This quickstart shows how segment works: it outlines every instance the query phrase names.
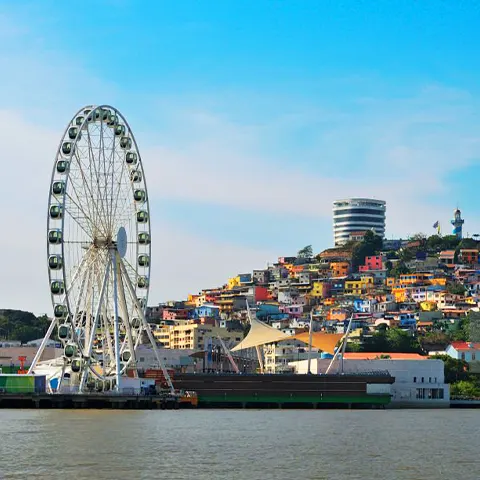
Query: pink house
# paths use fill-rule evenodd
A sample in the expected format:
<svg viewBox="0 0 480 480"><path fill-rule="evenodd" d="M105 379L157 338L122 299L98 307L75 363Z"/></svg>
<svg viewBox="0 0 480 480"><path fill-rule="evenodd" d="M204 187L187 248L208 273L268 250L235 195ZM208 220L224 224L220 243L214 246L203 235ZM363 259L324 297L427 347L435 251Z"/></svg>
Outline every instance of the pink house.
<svg viewBox="0 0 480 480"><path fill-rule="evenodd" d="M302 316L303 310L303 305L299 304L294 304L292 305L280 305L279 307L279 311L287 314L291 317L298 318Z"/></svg>
<svg viewBox="0 0 480 480"><path fill-rule="evenodd" d="M365 264L359 267L359 272L363 272L371 270L382 270L383 268L383 261L382 256L378 255L379 256L367 256L365 259Z"/></svg>

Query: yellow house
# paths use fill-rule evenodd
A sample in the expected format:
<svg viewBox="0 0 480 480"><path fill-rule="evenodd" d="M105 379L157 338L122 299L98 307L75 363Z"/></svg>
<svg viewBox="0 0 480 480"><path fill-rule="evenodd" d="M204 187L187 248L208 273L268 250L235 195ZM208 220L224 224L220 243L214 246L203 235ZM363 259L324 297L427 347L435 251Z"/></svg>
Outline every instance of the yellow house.
<svg viewBox="0 0 480 480"><path fill-rule="evenodd" d="M229 279L228 280L228 289L231 290L236 287L240 285L240 276L236 276Z"/></svg>
<svg viewBox="0 0 480 480"><path fill-rule="evenodd" d="M309 293L310 296L318 298L322 298L323 296L324 282L316 281L312 283L312 288Z"/></svg>
<svg viewBox="0 0 480 480"><path fill-rule="evenodd" d="M201 294L201 295L196 296L195 301L195 306L198 307L199 307L205 304L206 302L206 296L205 294Z"/></svg>
<svg viewBox="0 0 480 480"><path fill-rule="evenodd" d="M396 303L397 302L405 302L406 300L407 291L405 287L393 287L392 290L392 294L394 295Z"/></svg>
<svg viewBox="0 0 480 480"><path fill-rule="evenodd" d="M239 343L243 338L243 333L236 331L229 331L225 328L215 327L210 325L188 324L183 325L169 326L169 348L174 349L188 349L205 350L205 341L209 338L221 337L224 342L234 344Z"/></svg>
<svg viewBox="0 0 480 480"><path fill-rule="evenodd" d="M349 280L345 282L345 287L344 291L346 295L362 295L367 293L373 289L374 284L373 277L369 276L362 276L360 280Z"/></svg>
<svg viewBox="0 0 480 480"><path fill-rule="evenodd" d="M436 302L432 301L424 301L420 302L420 307L422 311L435 311L437 308Z"/></svg>

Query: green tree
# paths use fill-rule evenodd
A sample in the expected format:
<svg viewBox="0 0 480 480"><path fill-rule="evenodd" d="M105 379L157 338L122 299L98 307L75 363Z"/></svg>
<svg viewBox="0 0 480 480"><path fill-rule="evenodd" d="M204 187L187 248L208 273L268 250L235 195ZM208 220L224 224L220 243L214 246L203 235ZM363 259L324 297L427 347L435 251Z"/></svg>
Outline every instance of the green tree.
<svg viewBox="0 0 480 480"><path fill-rule="evenodd" d="M427 239L427 237L424 233L420 233L420 232L411 236L409 240L412 241L419 241L423 244L426 243Z"/></svg>
<svg viewBox="0 0 480 480"><path fill-rule="evenodd" d="M480 312L470 311L466 320L465 319L465 324L464 328L467 334L467 340L471 342L480 342Z"/></svg>
<svg viewBox="0 0 480 480"><path fill-rule="evenodd" d="M363 240L360 242L355 244L353 248L352 261L352 267L354 271L358 271L358 267L364 263L367 256L372 256L379 253L381 250L383 242L382 238L374 233L375 232L369 230L365 234Z"/></svg>
<svg viewBox="0 0 480 480"><path fill-rule="evenodd" d="M426 247L428 251L435 252L437 253L442 250L443 246L443 238L438 235L433 235L429 237L428 238L426 242Z"/></svg>
<svg viewBox="0 0 480 480"><path fill-rule="evenodd" d="M462 360L458 360L451 357L447 355L435 355L430 357L430 358L443 360L444 364L444 368L445 382L450 384L456 382L464 380L470 380L471 377L469 371L468 363Z"/></svg>
<svg viewBox="0 0 480 480"><path fill-rule="evenodd" d="M452 294L459 295L464 295L465 293L465 288L463 284L459 282L449 282L446 287L447 292Z"/></svg>
<svg viewBox="0 0 480 480"><path fill-rule="evenodd" d="M17 310L0 310L0 338L4 338L10 340L18 340L24 343L44 336L48 327L50 321L46 315L37 318L33 313Z"/></svg>
<svg viewBox="0 0 480 480"><path fill-rule="evenodd" d="M471 238L463 238L459 243L457 248L460 249L470 249L477 248L478 244L479 243L475 240Z"/></svg>
<svg viewBox="0 0 480 480"><path fill-rule="evenodd" d="M313 257L313 250L312 245L308 245L298 251L297 256L301 258L309 258Z"/></svg>
<svg viewBox="0 0 480 480"><path fill-rule="evenodd" d="M475 381L471 380L461 380L451 385L451 395L458 396L473 398L477 398L480 397L480 389Z"/></svg>
<svg viewBox="0 0 480 480"><path fill-rule="evenodd" d="M392 269L390 270L389 275L397 278L401 275L411 273L411 271L406 265L404 261L400 260L396 262Z"/></svg>
<svg viewBox="0 0 480 480"><path fill-rule="evenodd" d="M455 249L458 245L460 243L460 239L455 235L448 235L441 237L442 239L442 250Z"/></svg>
<svg viewBox="0 0 480 480"><path fill-rule="evenodd" d="M451 334L452 340L457 341L469 341L469 328L470 322L468 317L461 319L455 324Z"/></svg>
<svg viewBox="0 0 480 480"><path fill-rule="evenodd" d="M417 338L415 337L408 331L403 330L399 328L391 328L386 331L386 337L389 347L388 351L392 352L411 353L421 353L422 349L420 344Z"/></svg>
<svg viewBox="0 0 480 480"><path fill-rule="evenodd" d="M415 257L415 250L411 248L402 248L399 252L399 258L401 262L405 263L410 261L414 259Z"/></svg>

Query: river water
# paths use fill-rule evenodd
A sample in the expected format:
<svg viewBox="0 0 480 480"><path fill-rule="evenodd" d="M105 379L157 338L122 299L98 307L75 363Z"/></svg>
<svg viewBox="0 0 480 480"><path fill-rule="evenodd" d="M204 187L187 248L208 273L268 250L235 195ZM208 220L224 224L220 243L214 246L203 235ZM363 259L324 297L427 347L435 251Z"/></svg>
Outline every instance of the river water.
<svg viewBox="0 0 480 480"><path fill-rule="evenodd" d="M31 479L94 480L98 479L239 480L314 480L375 479L388 480L418 479L480 480L480 410L377 410L373 411L319 410L205 410L153 411L37 410L0 410L0 479Z"/></svg>

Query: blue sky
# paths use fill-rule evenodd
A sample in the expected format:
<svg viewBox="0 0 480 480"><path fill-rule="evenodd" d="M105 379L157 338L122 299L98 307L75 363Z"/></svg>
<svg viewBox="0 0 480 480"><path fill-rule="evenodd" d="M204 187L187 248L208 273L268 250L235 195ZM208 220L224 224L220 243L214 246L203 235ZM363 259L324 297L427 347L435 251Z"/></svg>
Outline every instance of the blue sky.
<svg viewBox="0 0 480 480"><path fill-rule="evenodd" d="M371 196L387 200L387 237L406 236L421 231L432 234L432 224L439 219L446 232L455 206L462 208L468 233L480 232L475 193L480 164L479 43L480 8L475 1L261 1L85 1L80 4L54 1L0 1L0 139L9 158L14 158L30 172L23 202L26 220L20 228L24 238L37 238L39 243L3 241L2 249L30 259L31 310L48 310L44 261L44 205L53 157L64 126L81 104L112 103L125 114L135 133L144 161L152 202L156 239L151 298L154 303L225 282L227 276L259 267L281 255L292 254L308 243L317 251L332 245L331 202L338 197ZM26 300L13 290L0 293L0 305L18 307ZM0 209L6 225L16 220L7 201ZM8 283L17 274L13 264L3 280Z"/></svg>

